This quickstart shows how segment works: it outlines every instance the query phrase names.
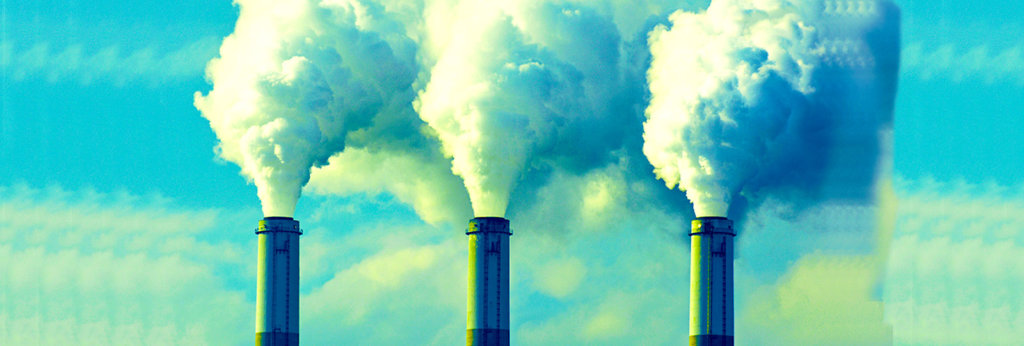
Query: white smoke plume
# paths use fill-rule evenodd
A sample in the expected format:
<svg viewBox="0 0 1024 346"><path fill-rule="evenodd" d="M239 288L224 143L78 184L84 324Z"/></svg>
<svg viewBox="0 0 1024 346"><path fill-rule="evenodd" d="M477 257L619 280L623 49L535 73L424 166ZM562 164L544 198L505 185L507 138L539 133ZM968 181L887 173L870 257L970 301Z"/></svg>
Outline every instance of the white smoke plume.
<svg viewBox="0 0 1024 346"><path fill-rule="evenodd" d="M208 64L207 75L214 88L207 94L195 93L195 105L209 121L220 142L216 150L222 158L240 165L244 175L256 184L265 216L292 216L302 188L309 180L311 167L327 164L328 157L344 149L349 134L373 124L378 115L389 112L403 95L408 96L411 83L415 78L414 55L401 25L390 23L378 4L355 1L328 1L292 0L287 1L239 0L240 13L234 33L223 40L219 57Z"/></svg>
<svg viewBox="0 0 1024 346"><path fill-rule="evenodd" d="M647 110L648 121L644 125L644 152L655 167L655 172L670 188L679 185L693 203L697 216L725 216L731 197L745 180L753 176L769 143L781 133L790 115L806 109L806 95L811 93L810 73L816 64L817 56L813 46L815 32L808 22L795 12L790 1L749 3L744 1L717 0L702 14L678 12L671 16L672 28L658 27L650 35L652 60L648 75L652 100Z"/></svg>
<svg viewBox="0 0 1024 346"><path fill-rule="evenodd" d="M655 168L655 173L671 188L679 185L694 205L696 216L727 216L731 201L738 193L772 185L792 185L821 189L821 185L853 185L858 192L837 195L852 196L871 189L879 154L879 132L890 124L898 54L898 20L895 8L889 1L772 0L768 1L715 0L704 13L675 12L670 18L671 27L659 26L648 37L652 59L647 75L651 97L646 113L648 119L644 126L644 153Z"/></svg>
<svg viewBox="0 0 1024 346"><path fill-rule="evenodd" d="M438 22L434 13L459 18L451 26L433 26L427 36L431 43L439 48L436 64L431 69L429 82L416 100L417 111L436 133L443 146L444 153L452 159L452 171L463 178L476 216L504 216L512 193L528 166L544 160L537 157L557 155L555 147L568 145L563 139L595 117L583 81L586 71L562 60L557 51L544 46L553 38L532 36L530 30L533 24L543 23L543 19L530 21L528 14L543 16L550 7L540 5L532 8L523 4L467 1L451 5L438 5L428 13L428 22ZM566 17L590 15L568 9L559 14ZM616 72L616 56L611 56L610 72ZM568 24L569 28L550 28L554 30L573 30L573 24ZM611 43L618 44L618 37L613 35ZM557 18L573 23L573 18ZM608 20L602 25L614 27ZM591 63L582 58L579 64ZM593 55L600 57L603 52L599 51Z"/></svg>

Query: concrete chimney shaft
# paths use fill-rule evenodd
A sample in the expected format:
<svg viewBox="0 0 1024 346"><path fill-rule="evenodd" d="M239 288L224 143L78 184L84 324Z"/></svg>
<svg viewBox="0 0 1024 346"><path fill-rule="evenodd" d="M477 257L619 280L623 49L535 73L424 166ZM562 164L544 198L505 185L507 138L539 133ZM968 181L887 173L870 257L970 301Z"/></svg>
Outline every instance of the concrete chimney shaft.
<svg viewBox="0 0 1024 346"><path fill-rule="evenodd" d="M509 238L512 234L509 225L509 220L499 217L478 217L471 220L466 233L469 237L468 285L467 298L467 346L506 346L510 344L509 327Z"/></svg>
<svg viewBox="0 0 1024 346"><path fill-rule="evenodd" d="M258 237L258 256L255 337L255 346L299 346L299 237L302 233L299 227L299 222L289 217L267 217L260 221L256 233Z"/></svg>
<svg viewBox="0 0 1024 346"><path fill-rule="evenodd" d="M692 221L691 238L691 271L689 345L734 345L733 276L733 239L736 235L732 221L722 217L699 217Z"/></svg>

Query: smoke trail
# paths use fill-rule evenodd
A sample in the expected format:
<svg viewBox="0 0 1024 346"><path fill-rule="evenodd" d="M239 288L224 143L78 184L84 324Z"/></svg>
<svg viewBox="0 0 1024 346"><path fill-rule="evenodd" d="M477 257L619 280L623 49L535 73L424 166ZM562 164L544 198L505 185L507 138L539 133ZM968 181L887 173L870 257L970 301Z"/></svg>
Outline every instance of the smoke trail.
<svg viewBox="0 0 1024 346"><path fill-rule="evenodd" d="M402 95L407 95L415 74L414 50L410 48L402 26L389 21L379 5L355 1L323 2L307 0L276 1L240 0L240 13L235 32L223 40L219 57L209 63L207 74L214 87L207 95L195 93L195 105L210 122L220 142L216 149L220 156L241 166L243 175L255 181L265 216L291 216L302 188L309 179L311 167L324 165L331 155L344 149L348 135L354 131L371 126L378 115L392 110Z"/></svg>
<svg viewBox="0 0 1024 346"><path fill-rule="evenodd" d="M670 17L672 28L659 27L652 31L649 38L652 60L648 75L651 100L646 112L648 120L644 125L644 152L665 184L685 190L698 216L726 216L732 197L742 190L748 192L771 186L794 186L812 190L831 185L848 185L852 188L825 188L850 191L832 194L841 197L867 195L873 182L879 152L878 134L891 120L898 49L898 19L892 20L897 11L890 1L855 1L778 0L751 2L728 0L715 0L704 14L677 12Z"/></svg>

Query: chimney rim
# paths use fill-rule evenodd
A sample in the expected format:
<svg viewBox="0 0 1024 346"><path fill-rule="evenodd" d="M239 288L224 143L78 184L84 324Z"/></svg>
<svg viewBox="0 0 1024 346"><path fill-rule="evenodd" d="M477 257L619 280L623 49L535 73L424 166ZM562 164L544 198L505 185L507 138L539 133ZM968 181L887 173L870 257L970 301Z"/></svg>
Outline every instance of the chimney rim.
<svg viewBox="0 0 1024 346"><path fill-rule="evenodd" d="M508 219L501 217L475 217L469 221L469 227L466 231L467 235L482 233L495 233L511 235L513 234L510 226L510 222ZM481 227L481 225L495 225L493 226L487 226Z"/></svg>
<svg viewBox="0 0 1024 346"><path fill-rule="evenodd" d="M725 217L698 217L691 221L691 231L688 236L700 235L721 234L736 236L733 221Z"/></svg>
<svg viewBox="0 0 1024 346"><path fill-rule="evenodd" d="M480 217L475 217L470 220L472 221L477 220L481 220L481 221L485 220L492 221L498 220L509 221L507 218L495 216L482 216Z"/></svg>

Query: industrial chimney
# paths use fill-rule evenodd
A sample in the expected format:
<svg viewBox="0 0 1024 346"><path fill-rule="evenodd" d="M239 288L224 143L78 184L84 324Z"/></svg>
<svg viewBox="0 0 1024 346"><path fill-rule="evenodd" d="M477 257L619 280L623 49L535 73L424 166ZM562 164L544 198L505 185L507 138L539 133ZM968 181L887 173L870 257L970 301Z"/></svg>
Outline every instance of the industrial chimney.
<svg viewBox="0 0 1024 346"><path fill-rule="evenodd" d="M692 221L691 235L691 272L689 346L720 345L734 345L733 295L733 238L736 234L733 229L733 222L723 217L699 217Z"/></svg>
<svg viewBox="0 0 1024 346"><path fill-rule="evenodd" d="M299 237L302 233L299 227L299 222L289 217L265 217L260 223L256 232L258 239L258 256L255 337L255 346L294 346L299 345L299 307L298 303L299 293Z"/></svg>
<svg viewBox="0 0 1024 346"><path fill-rule="evenodd" d="M478 217L471 220L466 233L469 237L468 285L467 298L467 346L506 346L510 344L509 321L509 238L512 234L509 225L509 220L499 217Z"/></svg>

